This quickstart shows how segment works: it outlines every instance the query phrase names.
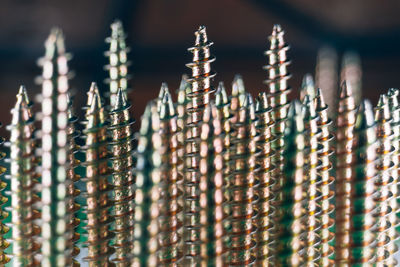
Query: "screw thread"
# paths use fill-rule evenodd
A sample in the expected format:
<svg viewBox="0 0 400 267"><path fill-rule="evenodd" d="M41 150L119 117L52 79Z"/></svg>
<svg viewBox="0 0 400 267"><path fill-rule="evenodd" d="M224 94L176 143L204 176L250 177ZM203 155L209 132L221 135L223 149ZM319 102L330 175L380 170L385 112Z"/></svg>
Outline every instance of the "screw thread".
<svg viewBox="0 0 400 267"><path fill-rule="evenodd" d="M205 265L207 258L207 231L206 227L207 221L207 215L204 205L206 205L206 187L207 181L204 175L201 174L200 169L202 161L200 157L200 131L199 124L202 120L205 107L209 104L210 98L214 90L211 86L211 82L216 74L212 72L210 64L216 59L210 55L210 47L213 43L207 40L206 27L202 26L195 32L196 38L195 46L188 49L193 55L193 61L186 66L192 69L192 77L187 81L191 84L191 89L187 96L190 100L190 105L186 109L188 116L186 123L185 157L184 186L184 228L185 256L188 264L198 264Z"/></svg>
<svg viewBox="0 0 400 267"><path fill-rule="evenodd" d="M160 133L160 119L156 103L153 101L147 105L144 113L141 119L141 126L138 137L136 175L135 219L135 223L134 266L157 266L159 263L157 254L159 250L158 240L159 228L158 218L160 214L159 206L161 173L162 173L161 146L162 143Z"/></svg>
<svg viewBox="0 0 400 267"><path fill-rule="evenodd" d="M330 174L332 167L331 158L333 151L331 147L331 143L333 139L333 136L328 129L331 127L332 121L328 116L328 106L325 102L322 93L318 88L315 100L314 101L318 118L317 125L321 133L318 138L318 143L321 149L318 152L318 159L320 163L318 171L319 180L321 181L320 189L321 195L320 205L321 209L321 213L320 217L321 225L320 236L321 240L320 253L321 255L320 266L328 267L334 264L331 259L333 257L334 249L332 245L334 240L334 224L335 224L333 216L335 208L333 201L335 194L333 187L335 180Z"/></svg>
<svg viewBox="0 0 400 267"><path fill-rule="evenodd" d="M376 257L375 252L373 248L376 244L376 238L373 232L376 226L373 216L375 205L373 195L375 190L374 183L376 176L376 126L374 120L372 105L365 99L361 104L358 110L355 126L354 152L353 156L354 162L351 167L352 178L350 184L350 214L349 247L350 247L348 259L351 266L365 264L372 261L375 262L374 258Z"/></svg>
<svg viewBox="0 0 400 267"><path fill-rule="evenodd" d="M306 264L318 263L316 262L320 260L320 239L319 232L321 228L321 223L320 218L321 212L320 199L321 201L320 181L318 181L318 175L317 171L318 163L318 154L319 148L318 143L318 139L321 134L317 125L318 117L314 104L309 95L305 95L302 108L305 132L305 168L306 172L304 178L304 182L307 186L304 207L305 212L304 223L306 229L305 234L306 243L305 246L305 255L304 259Z"/></svg>
<svg viewBox="0 0 400 267"><path fill-rule="evenodd" d="M301 266L302 262L302 258L301 251L304 245L301 235L304 230L302 217L304 216L303 205L305 198L304 194L305 190L304 186L305 176L304 163L305 165L305 132L303 118L301 110L301 105L297 100L291 104L289 111L284 138L285 144L283 154L285 167L283 183L281 188L282 192L282 200L280 206L282 213L278 218L276 226L277 227L276 236L276 256L275 262L277 266Z"/></svg>
<svg viewBox="0 0 400 267"><path fill-rule="evenodd" d="M129 111L131 106L126 99L122 89L118 89L117 98L113 107L109 114L110 123L108 129L111 139L109 143L110 153L112 156L111 160L112 172L113 200L112 215L115 222L112 229L115 235L112 242L115 250L115 256L113 260L118 266L128 266L133 257L134 218L135 178L134 172L135 160L133 156L134 146L133 142L134 138L132 128L134 120L130 118Z"/></svg>
<svg viewBox="0 0 400 267"><path fill-rule="evenodd" d="M250 95L246 96L242 107L231 111L237 114L237 122L231 125L235 132L232 142L232 158L234 169L232 174L230 186L231 192L231 200L230 204L231 214L231 233L230 240L231 244L229 257L230 265L244 265L255 263L256 232L257 228L256 224L258 200L257 190L258 182L256 175L258 171L258 167L256 163L257 150L256 141L258 137L257 135L255 111L253 100Z"/></svg>
<svg viewBox="0 0 400 267"><path fill-rule="evenodd" d="M273 159L273 164L276 166L274 175L275 183L276 200L277 204L282 200L281 187L283 183L282 179L283 175L283 158L282 156L284 144L284 135L285 123L289 106L288 101L288 95L291 90L287 83L288 80L291 76L286 67L291 63L286 54L289 48L284 39L284 32L280 25L274 25L271 36L269 37L270 45L270 49L264 53L268 58L268 64L262 68L268 72L268 78L265 82L268 86L268 96L272 111L272 117L274 122L275 122L272 128L272 133L274 136L273 148L275 151L276 155ZM279 216L280 209L276 209L276 216Z"/></svg>
<svg viewBox="0 0 400 267"><path fill-rule="evenodd" d="M273 137L271 130L273 123L271 115L272 110L268 103L267 95L264 91L258 95L256 106L256 115L258 120L257 127L260 138L257 142L257 149L261 152L257 158L257 161L261 166L258 177L260 181L258 192L259 198L259 206L258 208L259 214L257 222L258 231L257 236L257 261L260 265L269 266L273 264L274 260L273 258L274 254L273 246L274 242L273 234L275 227L272 219L274 215L274 209L271 204L275 197L272 191L274 185L274 181L272 175L275 167L272 164L272 157L274 153L272 146Z"/></svg>
<svg viewBox="0 0 400 267"><path fill-rule="evenodd" d="M109 90L108 94L110 107L114 107L117 100L117 94L120 87L123 92L125 98L128 99L128 94L130 90L128 87L128 82L130 78L128 74L128 66L131 64L128 60L127 55L130 49L126 45L126 36L123 27L122 22L116 19L111 25L111 36L105 40L109 45L109 50L104 54L108 58L109 62L105 67L105 69L108 73L108 77L104 82L109 85Z"/></svg>
<svg viewBox="0 0 400 267"><path fill-rule="evenodd" d="M41 266L68 266L76 264L73 259L73 254L71 242L75 230L68 225L73 215L68 212L68 205L69 197L67 193L69 182L68 177L69 163L68 159L69 147L67 135L68 135L68 112L67 97L69 72L68 71L68 63L69 55L65 53L64 39L60 29L53 29L45 44L46 50L45 56L39 62L43 69L41 80L42 88L42 152L41 156L42 160L42 195L41 199L42 205L42 228L41 232L42 244L41 248L42 254Z"/></svg>
<svg viewBox="0 0 400 267"><path fill-rule="evenodd" d="M22 92L26 93L25 87L21 86L20 93L18 93L16 105L12 111L12 121L8 128L10 132L10 160L11 164L10 168L11 190L12 223L13 253L13 264L16 266L37 266L39 263L37 257L40 252L40 246L37 240L40 234L40 229L35 220L40 218L40 212L33 206L40 200L34 189L38 184L38 175L35 170L37 166L37 162L35 156L36 143L34 137L35 128L30 106L29 100L26 99ZM6 199L1 200L6 202Z"/></svg>
<svg viewBox="0 0 400 267"><path fill-rule="evenodd" d="M375 215L377 220L377 226L376 233L377 237L376 258L378 264L387 264L391 266L396 266L396 261L393 255L397 249L394 242L397 237L395 226L399 223L395 211L397 204L397 200L393 196L392 188L397 187L392 176L394 163L392 162L393 154L395 149L392 145L393 133L391 129L391 124L392 118L390 113L388 100L386 95L381 95L377 106L375 110L375 119L377 127L377 139L378 147L377 151L378 163L376 167L378 175L375 181L375 187L377 194L374 199L377 207Z"/></svg>
<svg viewBox="0 0 400 267"><path fill-rule="evenodd" d="M105 120L105 112L98 94L94 94L90 108L87 110L85 115L86 123L83 133L85 140L85 146L81 148L85 154L86 161L82 164L86 169L86 177L82 179L86 186L86 190L85 194L86 200L86 210L87 220L86 225L87 239L86 243L88 250L88 255L83 259L91 266L112 266L110 256L115 252L111 245L111 241L114 236L111 230L111 225L114 221L110 213L112 202L108 197L111 195L112 187L107 180L111 172L108 166L109 155L107 147L107 123Z"/></svg>
<svg viewBox="0 0 400 267"><path fill-rule="evenodd" d="M159 240L160 248L159 261L163 264L176 266L180 264L183 256L182 246L183 208L183 176L179 169L181 162L179 155L180 145L178 137L178 129L177 118L171 96L167 87L161 104L160 115L160 127L161 145L160 149L163 166L161 187L162 197L160 208L161 212L160 221L160 231Z"/></svg>
<svg viewBox="0 0 400 267"><path fill-rule="evenodd" d="M354 154L353 146L354 134L354 129L356 118L356 109L350 86L349 88L344 81L342 85L340 95L338 106L338 114L336 124L336 159L335 167L336 171L336 200L335 205L336 209L335 214L335 220L336 224L335 231L335 261L337 265L344 264L349 264L349 249L350 213L350 195L351 171L354 164L353 154Z"/></svg>

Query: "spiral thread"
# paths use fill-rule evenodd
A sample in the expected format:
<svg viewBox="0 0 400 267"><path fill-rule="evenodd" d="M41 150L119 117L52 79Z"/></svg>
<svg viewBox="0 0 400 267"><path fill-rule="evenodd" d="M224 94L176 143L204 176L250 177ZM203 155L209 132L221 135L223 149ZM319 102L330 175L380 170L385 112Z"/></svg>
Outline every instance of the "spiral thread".
<svg viewBox="0 0 400 267"><path fill-rule="evenodd" d="M321 228L319 233L321 241L320 250L321 259L319 265L325 267L332 266L333 263L331 259L333 258L334 249L332 245L334 240L334 220L333 216L335 208L333 201L335 194L333 190L333 185L335 181L334 177L329 174L332 168L331 158L333 151L331 144L333 137L329 130L332 123L332 121L328 116L328 107L324 100L321 90L318 89L314 102L318 118L317 123L320 134L318 138L318 144L320 148L318 151L318 159L320 163L318 171L318 178L320 181L321 200L319 202L321 208L321 212L320 216Z"/></svg>
<svg viewBox="0 0 400 267"><path fill-rule="evenodd" d="M160 209L161 209L159 242L160 248L159 260L163 264L176 266L180 264L183 257L182 245L183 217L183 176L179 169L181 162L181 158L179 157L180 145L178 131L177 116L172 99L167 87L161 104L160 115L160 127L161 145L160 149L162 157L161 158L164 163L162 170L162 181L160 185L162 194Z"/></svg>
<svg viewBox="0 0 400 267"><path fill-rule="evenodd" d="M349 88L344 81L341 87L340 96L338 106L338 113L336 125L336 161L335 165L336 169L336 200L335 205L336 209L335 220L336 224L335 239L335 263L338 265L343 264L349 264L349 247L350 215L350 189L352 176L351 172L354 161L353 157L354 153L353 147L354 137L354 130L356 119L356 109L350 86Z"/></svg>
<svg viewBox="0 0 400 267"><path fill-rule="evenodd" d="M134 255L133 266L155 266L159 265L158 255L159 251L158 239L159 231L159 227L158 218L161 214L159 206L160 194L160 184L162 176L161 146L162 144L160 133L160 117L157 108L156 102L152 101L147 105L144 113L141 119L141 126L138 137L136 172L135 222L135 232Z"/></svg>
<svg viewBox="0 0 400 267"><path fill-rule="evenodd" d="M42 228L41 232L42 244L41 249L42 253L41 266L70 266L76 264L73 259L73 254L71 241L73 240L74 230L69 223L74 215L69 212L68 207L70 197L67 193L70 182L68 178L68 170L71 168L68 160L69 149L68 138L68 107L67 103L68 79L69 74L68 69L68 63L69 55L65 53L64 38L60 30L55 28L51 32L45 44L46 50L45 56L38 61L43 70L41 79L42 89L42 124L41 139L42 147L41 152L42 164L41 168L42 176L42 196L41 200L42 204Z"/></svg>
<svg viewBox="0 0 400 267"><path fill-rule="evenodd" d="M118 266L128 266L133 257L134 218L135 178L134 170L135 162L133 155L134 150L132 124L135 122L130 117L129 113L130 105L127 101L122 90L120 88L117 93L117 98L114 105L109 113L110 124L108 126L108 132L110 137L109 148L111 156L112 176L111 182L112 188L113 206L111 211L114 222L112 230L115 235L112 241L113 246L115 250L115 254L113 260Z"/></svg>
<svg viewBox="0 0 400 267"><path fill-rule="evenodd" d="M111 25L111 35L105 40L109 45L109 50L105 52L105 56L107 57L109 62L105 67L105 69L108 73L108 77L105 81L109 88L109 91L107 95L109 98L109 103L111 109L116 105L118 91L120 87L125 98L128 99L129 88L128 82L130 78L128 74L128 67L130 64L127 55L130 49L126 46L126 36L123 27L122 22L116 19Z"/></svg>
<svg viewBox="0 0 400 267"><path fill-rule="evenodd" d="M112 187L108 181L111 171L108 166L109 156L107 145L107 123L104 118L104 108L101 103L99 94L94 94L90 108L86 112L85 118L87 122L83 131L83 136L85 140L85 144L82 148L86 159L83 165L86 169L86 177L82 180L86 186L86 190L85 194L86 200L86 214L87 218L86 225L87 239L86 244L88 253L84 260L91 266L112 266L110 256L115 252L111 246L111 242L114 236L111 230L111 225L115 220L110 214L110 210L113 203L109 196L111 195Z"/></svg>
<svg viewBox="0 0 400 267"><path fill-rule="evenodd" d="M394 165L392 170L393 183L394 187L392 189L393 197L397 203L400 203L400 191L396 185L400 182L399 177L400 179L400 118L400 106L398 98L400 93L398 89L391 88L387 94L390 112L392 117L392 120L390 124L393 132L392 144L394 148L393 156L392 161ZM397 215L395 216L400 217L400 204L397 205L392 211ZM400 225L396 224L392 226L397 228L398 230Z"/></svg>
<svg viewBox="0 0 400 267"><path fill-rule="evenodd" d="M231 244L229 254L230 265L246 265L255 263L256 232L257 228L256 224L258 201L257 188L258 184L258 180L257 176L258 170L256 163L257 150L256 141L258 137L256 126L256 120L254 103L250 95L247 95L242 106L237 109L232 111L237 113L237 122L231 125L235 133L232 142L232 158L234 169L232 175L230 184L231 194L230 208L231 216L231 233L230 240Z"/></svg>
<svg viewBox="0 0 400 267"><path fill-rule="evenodd" d="M366 99L361 104L357 112L355 127L354 152L353 156L354 162L351 167L352 171L351 187L349 196L350 204L350 208L349 247L349 254L348 259L350 266L357 266L366 264L371 261L377 256L373 248L376 238L373 232L375 226L375 222L373 215L375 205L373 197L374 191L374 183L376 176L375 168L376 160L376 128L372 106Z"/></svg>
<svg viewBox="0 0 400 267"><path fill-rule="evenodd" d="M215 91L211 86L211 82L216 74L211 71L211 63L216 59L210 55L210 47L213 43L208 40L205 27L201 26L195 33L196 38L195 45L187 50L193 54L193 61L185 65L192 70L192 76L188 79L191 89L187 96L190 100L186 109L188 116L185 127L185 159L184 180L184 241L186 250L184 253L188 265L195 264L205 265L207 258L207 248L206 246L207 232L206 226L207 222L207 213L204 207L206 199L207 182L200 171L202 162L200 152L200 131L199 124L203 118L204 109L209 104L211 95Z"/></svg>
<svg viewBox="0 0 400 267"><path fill-rule="evenodd" d="M273 164L276 166L274 175L275 183L274 191L276 191L276 206L282 200L282 194L279 193L283 183L282 179L283 175L283 158L282 156L284 144L284 137L285 123L287 116L289 104L288 103L288 95L291 90L287 83L291 76L286 67L291 63L286 54L289 48L284 39L284 32L280 25L274 25L272 33L269 38L270 44L269 50L264 53L268 58L268 64L262 68L268 72L268 78L265 82L268 87L268 97L269 103L272 109L272 116L274 124L271 130L274 137L274 141L272 144L276 154ZM275 217L279 216L278 211L281 209L276 209L277 213Z"/></svg>
<svg viewBox="0 0 400 267"><path fill-rule="evenodd" d="M76 172L76 168L80 165L80 161L76 158L76 154L79 152L80 148L76 141L79 137L81 133L77 130L76 126L78 119L74 113L73 107L73 103L68 94L67 95L67 106L68 104L67 112L68 116L67 135L68 143L69 147L68 154L68 160L70 163L69 167L67 171L67 176L68 182L67 187L68 201L67 199L68 212L70 215L69 228L74 229L74 233L71 235L71 239L68 243L71 245L72 255L75 259L80 252L80 250L77 245L80 239L80 235L78 232L78 228L80 224L80 219L76 216L80 209L80 205L78 204L77 199L80 195L80 191L77 187L76 184L80 181L81 177Z"/></svg>
<svg viewBox="0 0 400 267"><path fill-rule="evenodd" d="M306 211L303 224L306 226L305 237L306 241L305 248L305 264L317 263L320 259L320 240L319 233L321 226L320 216L321 212L320 202L321 198L321 193L318 178L317 168L318 164L318 139L321 134L319 130L317 122L318 118L314 105L309 94L305 95L302 108L305 132L305 173L304 182L306 185L306 200L304 204L304 210Z"/></svg>
<svg viewBox="0 0 400 267"><path fill-rule="evenodd" d="M258 176L260 181L258 190L259 202L259 213L257 221L258 232L257 233L257 263L263 266L272 266L274 262L273 256L274 252L273 248L274 240L273 232L275 228L274 224L272 220L274 214L274 210L272 206L272 202L275 198L272 190L274 183L272 175L275 167L272 164L272 157L274 152L272 148L272 144L273 138L271 130L273 126L272 116L271 115L272 109L268 103L267 94L263 92L258 95L256 102L257 130L260 136L257 142L257 149L262 152L258 155L257 160L260 164L260 168Z"/></svg>
<svg viewBox="0 0 400 267"><path fill-rule="evenodd" d="M392 266L397 265L393 255L396 251L396 246L394 242L397 237L395 226L398 224L398 220L395 211L397 207L397 200L393 196L392 189L397 189L397 185L393 183L394 181L392 175L393 171L392 169L394 165L392 161L394 149L392 145L393 133L391 129L391 116L387 96L381 95L377 106L375 110L375 117L377 132L377 136L378 146L377 151L378 163L376 167L378 173L377 178L375 181L375 189L378 192L374 199L377 207L375 214L377 222L376 235L377 235L376 256L376 262L379 264L386 264Z"/></svg>
<svg viewBox="0 0 400 267"><path fill-rule="evenodd" d="M277 228L275 241L276 239L275 265L280 266L301 266L303 262L301 250L304 248L304 241L301 236L304 230L303 221L304 210L303 205L305 198L305 191L304 184L306 177L306 173L304 169L306 153L305 150L305 130L301 108L301 104L295 100L290 106L284 139L285 144L283 152L285 168L283 182L281 189L283 197L280 207L282 210L282 215L278 217L276 228Z"/></svg>
<svg viewBox="0 0 400 267"><path fill-rule="evenodd" d="M40 246L38 242L38 238L40 234L40 228L35 221L40 218L40 212L33 206L40 201L35 188L38 184L38 175L35 169L37 165L35 154L36 143L33 135L35 130L34 121L29 103L29 99L25 98L26 88L21 86L20 91L17 95L17 102L12 112L12 121L8 128L10 132L10 158L11 164L10 169L11 191L12 222L13 254L13 262L14 266L37 266L39 263L37 257L40 252ZM3 203L7 199L2 199ZM2 243L3 247L7 243Z"/></svg>

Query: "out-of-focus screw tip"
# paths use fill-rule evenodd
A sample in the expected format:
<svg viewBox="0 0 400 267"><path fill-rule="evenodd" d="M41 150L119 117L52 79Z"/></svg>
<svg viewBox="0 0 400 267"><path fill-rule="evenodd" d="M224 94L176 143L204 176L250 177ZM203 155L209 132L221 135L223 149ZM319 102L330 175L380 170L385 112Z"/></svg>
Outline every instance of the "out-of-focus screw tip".
<svg viewBox="0 0 400 267"><path fill-rule="evenodd" d="M159 99L163 99L163 98L165 94L168 90L168 86L167 83L163 82L161 85L161 86L158 97Z"/></svg>
<svg viewBox="0 0 400 267"><path fill-rule="evenodd" d="M215 104L218 106L228 103L228 98L224 84L221 80L218 85L218 87L215 94Z"/></svg>
<svg viewBox="0 0 400 267"><path fill-rule="evenodd" d="M282 31L282 28L280 24L274 24L272 34L275 35Z"/></svg>
<svg viewBox="0 0 400 267"><path fill-rule="evenodd" d="M163 119L169 118L175 115L175 112L173 102L170 93L167 91L166 91L162 100L160 111L160 118Z"/></svg>
<svg viewBox="0 0 400 267"><path fill-rule="evenodd" d="M374 125L375 121L374 117L373 108L371 102L368 100L363 100L360 105L357 114L356 123L355 128L359 130L365 129L370 127Z"/></svg>
<svg viewBox="0 0 400 267"><path fill-rule="evenodd" d="M388 96L397 96L399 93L399 89L395 88L390 88L388 91Z"/></svg>
<svg viewBox="0 0 400 267"><path fill-rule="evenodd" d="M340 98L342 98L342 99L347 97L352 96L352 92L351 88L346 81L343 81L342 86L341 84L340 94Z"/></svg>
<svg viewBox="0 0 400 267"><path fill-rule="evenodd" d="M386 95L382 94L381 94L378 101L377 106L378 107L382 107L388 103L388 100Z"/></svg>
<svg viewBox="0 0 400 267"><path fill-rule="evenodd" d="M325 101L323 96L322 91L319 87L317 90L315 101L315 103L316 109L321 110L319 109L323 109L327 107L327 105Z"/></svg>

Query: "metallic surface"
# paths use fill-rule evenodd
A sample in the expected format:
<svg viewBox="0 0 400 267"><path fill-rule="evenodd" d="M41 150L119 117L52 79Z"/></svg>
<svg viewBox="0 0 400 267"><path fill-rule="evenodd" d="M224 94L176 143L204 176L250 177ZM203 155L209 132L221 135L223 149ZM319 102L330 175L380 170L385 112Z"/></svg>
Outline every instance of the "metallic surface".
<svg viewBox="0 0 400 267"><path fill-rule="evenodd" d="M17 97L17 101L12 111L12 122L7 128L10 132L10 164L11 193L13 254L13 266L37 266L39 263L37 258L40 252L40 246L38 242L38 238L40 234L40 228L35 220L40 218L40 213L34 206L39 200L35 187L38 183L38 175L36 171L37 164L35 156L36 141L33 136L35 129L30 103L26 93L25 87L21 86Z"/></svg>
<svg viewBox="0 0 400 267"><path fill-rule="evenodd" d="M257 158L257 161L260 166L258 177L259 177L259 185L258 192L259 200L257 224L258 229L257 236L257 264L264 266L272 266L274 262L273 258L274 254L273 246L274 242L273 230L275 229L272 219L274 214L274 210L272 206L272 202L275 196L272 191L274 181L272 176L275 167L272 164L272 157L274 153L272 146L273 137L271 131L274 123L273 123L271 115L272 110L268 103L267 95L264 91L258 95L256 102L257 130L259 134L259 138L257 141L257 149L261 152Z"/></svg>
<svg viewBox="0 0 400 267"><path fill-rule="evenodd" d="M201 196L205 194L206 188L202 187L200 168L200 131L199 124L203 117L204 109L209 103L214 90L210 84L216 74L211 71L211 64L215 59L210 52L210 47L213 43L208 40L205 27L201 26L195 33L196 38L195 45L187 50L193 54L193 62L186 64L192 70L192 74L188 81L191 85L191 89L187 96L190 100L190 106L186 110L188 117L186 124L185 152L184 189L184 224L185 260L187 265L206 265L207 251L206 245L207 233L206 226L207 220Z"/></svg>
<svg viewBox="0 0 400 267"><path fill-rule="evenodd" d="M68 81L69 72L67 62L70 56L65 53L64 40L62 33L59 29L53 29L45 44L46 50L45 56L38 61L43 70L41 79L42 91L42 103L41 162L42 186L41 190L42 212L41 238L42 242L41 250L42 254L41 262L42 266L69 266L74 265L72 247L70 243L74 230L69 224L72 215L68 210L68 172L70 165L68 158L69 149L68 140L68 107L67 103Z"/></svg>
<svg viewBox="0 0 400 267"><path fill-rule="evenodd" d="M110 184L112 185L113 206L111 210L115 222L111 229L115 235L112 242L115 252L113 259L117 266L130 266L133 255L134 219L135 177L134 171L135 159L133 155L134 151L134 146L133 141L134 137L132 127L134 120L130 118L129 111L131 106L126 99L123 90L118 88L115 104L109 113L109 117L110 123L108 127L108 131L111 138L109 146L111 156L112 176Z"/></svg>
<svg viewBox="0 0 400 267"><path fill-rule="evenodd" d="M85 114L86 124L83 133L85 144L82 148L85 154L86 159L83 165L86 169L86 177L82 179L86 186L86 191L84 195L86 199L86 211L87 219L85 228L87 233L87 240L85 243L88 250L88 254L84 259L89 266L112 266L110 256L115 252L111 245L111 241L114 235L111 231L111 225L114 221L110 213L110 209L113 203L110 198L112 187L108 181L108 177L111 173L108 163L109 157L107 147L107 123L104 118L104 108L101 103L100 97L96 92L93 96L90 108L86 110L86 116Z"/></svg>
<svg viewBox="0 0 400 267"><path fill-rule="evenodd" d="M183 176L179 169L182 159L179 155L180 146L183 145L179 142L177 117L172 99L167 87L166 86L160 109L160 128L161 144L160 151L163 164L161 174L162 174L160 186L161 193L160 214L159 220L160 224L159 245L159 260L162 265L171 266L178 266L182 264L183 252L183 240L182 236L183 226Z"/></svg>
<svg viewBox="0 0 400 267"><path fill-rule="evenodd" d="M336 200L335 205L336 209L335 218L336 225L335 240L335 261L336 265L340 265L349 266L349 260L350 254L349 247L350 215L350 184L352 177L352 167L354 164L354 151L353 147L354 137L354 129L356 117L356 109L350 86L349 87L343 82L341 89L338 106L338 110L335 133L336 145L336 162L335 166L336 176Z"/></svg>
<svg viewBox="0 0 400 267"><path fill-rule="evenodd" d="M334 251L334 247L332 246L334 238L334 213L335 207L333 202L335 194L333 186L335 179L331 174L332 164L332 156L333 152L332 144L333 136L330 132L329 128L331 127L332 121L328 115L328 107L323 98L322 91L318 89L314 102L318 116L317 124L320 132L318 139L319 146L321 147L318 152L318 159L319 163L318 167L318 178L320 181L320 186L321 198L319 202L321 208L320 223L321 221L320 237L321 241L320 250L321 259L318 265L326 267L331 266L334 264L332 260Z"/></svg>
<svg viewBox="0 0 400 267"><path fill-rule="evenodd" d="M108 73L108 77L105 81L109 87L109 91L107 95L109 98L109 104L111 108L115 105L117 98L117 93L119 88L121 88L123 92L126 99L128 99L129 88L128 81L129 80L128 69L129 64L127 56L129 49L126 45L126 37L121 21L117 20L111 24L111 36L106 39L106 41L109 45L109 50L105 54L109 61L109 64L105 66L105 69Z"/></svg>

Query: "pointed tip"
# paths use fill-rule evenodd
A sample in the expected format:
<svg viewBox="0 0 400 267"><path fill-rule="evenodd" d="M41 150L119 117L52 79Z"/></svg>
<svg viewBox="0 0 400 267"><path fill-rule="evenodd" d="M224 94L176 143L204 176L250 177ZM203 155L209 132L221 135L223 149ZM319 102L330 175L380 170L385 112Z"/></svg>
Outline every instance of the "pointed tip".
<svg viewBox="0 0 400 267"><path fill-rule="evenodd" d="M363 130L369 128L373 126L375 122L372 104L369 100L363 100L361 103L357 112L357 115L355 128L359 130Z"/></svg>
<svg viewBox="0 0 400 267"><path fill-rule="evenodd" d="M64 38L63 33L61 29L57 27L53 27L51 30L49 35L45 43L46 49L46 54L49 58L55 55L54 51L57 51L57 53L61 54L65 52Z"/></svg>
<svg viewBox="0 0 400 267"><path fill-rule="evenodd" d="M389 97L394 96L398 96L399 94L399 89L397 88L391 88L387 91L389 92L387 93Z"/></svg>
<svg viewBox="0 0 400 267"><path fill-rule="evenodd" d="M341 99L346 98L352 96L352 92L351 88L346 81L343 81L342 86L341 84L340 95L339 93Z"/></svg>
<svg viewBox="0 0 400 267"><path fill-rule="evenodd" d="M305 75L304 75L301 86L300 97L300 99L304 99L305 94L306 95L310 95L312 100L313 99L315 98L315 88L313 76L311 74L307 74Z"/></svg>
<svg viewBox="0 0 400 267"><path fill-rule="evenodd" d="M88 92L87 93L87 106L90 107L93 101L94 96L97 95L99 100L100 100L100 95L98 87L96 82L92 82Z"/></svg>
<svg viewBox="0 0 400 267"><path fill-rule="evenodd" d="M92 102L90 106L90 110L89 108L90 113L92 113L96 111L97 111L102 108L101 100L99 95L95 94L93 96Z"/></svg>
<svg viewBox="0 0 400 267"><path fill-rule="evenodd" d="M240 74L236 74L234 77L234 79L232 85L233 87L237 87L238 93L240 94L244 94L245 92L245 88L244 81L241 75Z"/></svg>
<svg viewBox="0 0 400 267"><path fill-rule="evenodd" d="M206 27L204 26L199 26L198 30L195 32L196 40L195 42L196 46L202 45L207 43L208 41L207 33L206 31Z"/></svg>
<svg viewBox="0 0 400 267"><path fill-rule="evenodd" d="M160 108L160 118L163 119L167 119L172 117L176 115L175 114L174 104L172 100L171 94L167 91L166 91L163 97L162 102Z"/></svg>
<svg viewBox="0 0 400 267"><path fill-rule="evenodd" d="M21 85L18 92L17 99L19 95L20 96L22 101L24 102L28 105L32 104L31 103L31 102L28 95L26 88L24 85Z"/></svg>
<svg viewBox="0 0 400 267"><path fill-rule="evenodd" d="M215 102L216 106L220 106L228 103L228 98L224 84L221 80L218 85L217 92L216 90L215 97Z"/></svg>
<svg viewBox="0 0 400 267"><path fill-rule="evenodd" d="M320 88L318 88L317 91L315 99L315 105L317 110L321 110L327 108L327 105L324 99L322 92Z"/></svg>
<svg viewBox="0 0 400 267"><path fill-rule="evenodd" d="M377 106L378 107L382 107L388 103L388 100L386 95L382 94L381 94L378 101Z"/></svg>
<svg viewBox="0 0 400 267"><path fill-rule="evenodd" d="M255 108L259 111L264 111L268 109L269 107L268 98L266 92L262 91L264 92L260 92L257 97L257 108Z"/></svg>
<svg viewBox="0 0 400 267"><path fill-rule="evenodd" d="M291 133L296 132L300 132L304 131L304 126L302 108L302 104L297 100L295 100L290 104L288 114L287 127L284 134L288 135Z"/></svg>
<svg viewBox="0 0 400 267"><path fill-rule="evenodd" d="M280 32L282 32L282 28L280 24L274 24L272 34L275 35L279 33Z"/></svg>
<svg viewBox="0 0 400 267"><path fill-rule="evenodd" d="M113 110L118 110L122 109L127 106L127 101L124 93L122 89L123 88L118 88L116 99L115 106L114 104Z"/></svg>
<svg viewBox="0 0 400 267"><path fill-rule="evenodd" d="M302 105L303 117L309 119L315 118L317 116L314 104L309 95L306 95L304 98Z"/></svg>
<svg viewBox="0 0 400 267"><path fill-rule="evenodd" d="M186 90L187 84L188 86L188 81L187 83L189 76L187 74L183 74L181 79L178 91L182 91Z"/></svg>
<svg viewBox="0 0 400 267"><path fill-rule="evenodd" d="M160 90L158 96L159 99L163 99L165 94L165 93L169 91L167 83L163 82L161 85Z"/></svg>

